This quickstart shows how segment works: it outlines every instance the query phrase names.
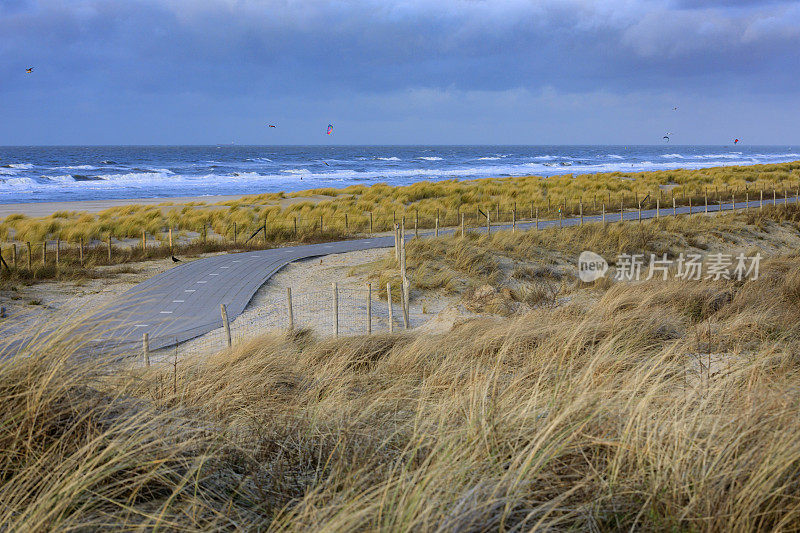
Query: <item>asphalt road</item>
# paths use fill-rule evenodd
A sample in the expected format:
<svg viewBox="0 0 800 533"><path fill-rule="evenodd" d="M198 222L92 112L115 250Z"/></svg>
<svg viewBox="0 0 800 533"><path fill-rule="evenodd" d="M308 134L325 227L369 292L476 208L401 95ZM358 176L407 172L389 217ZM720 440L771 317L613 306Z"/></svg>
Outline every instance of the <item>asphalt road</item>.
<svg viewBox="0 0 800 533"><path fill-rule="evenodd" d="M361 250L393 247L393 236L377 237L239 253L216 256L184 263L154 277L121 294L116 302L84 319L92 331L93 347L105 350L120 351L140 348L144 332L149 334L150 349L157 349L185 341L221 327L220 303L226 305L229 319L233 321L244 309L258 289L275 273L288 263L301 259ZM574 217L560 220L540 220L539 229L561 225L565 227L580 224L580 218ZM0 355L9 356L21 346L18 342L0 348ZM622 220L635 221L639 219L638 211L627 211L622 214ZM620 211L606 213L606 222L620 222ZM655 218L656 209L641 211L641 219ZM518 230L534 229L535 222L517 223ZM602 215L584 216L584 222L596 222L602 220ZM720 212L720 204L708 206L708 213ZM660 216L672 216L672 207L660 210ZM675 209L676 214L689 214L688 206ZM492 225L492 231L508 229L510 225ZM705 206L691 208L693 213L705 212ZM757 209L760 201L751 201L748 207ZM722 204L722 210L731 211L732 204ZM486 227L468 230L486 232ZM454 232L453 228L439 232L443 234ZM737 210L744 208L744 203L736 204ZM420 234L424 236L432 235L429 231ZM407 232L407 239L414 234Z"/></svg>

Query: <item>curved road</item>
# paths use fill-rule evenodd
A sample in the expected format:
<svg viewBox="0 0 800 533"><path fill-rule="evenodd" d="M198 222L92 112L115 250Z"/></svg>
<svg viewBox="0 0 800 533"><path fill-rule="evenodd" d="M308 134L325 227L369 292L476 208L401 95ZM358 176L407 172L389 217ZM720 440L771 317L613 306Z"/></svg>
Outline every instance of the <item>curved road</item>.
<svg viewBox="0 0 800 533"><path fill-rule="evenodd" d="M393 235L361 239L220 255L181 264L142 283L120 295L118 301L85 319L94 339L93 347L116 352L140 347L144 333L149 333L150 349L156 349L176 344L206 333L222 326L220 304L226 304L229 319L233 320L241 313L259 288L275 273L288 263L301 259L360 250L393 247ZM623 216L624 221L634 221L639 219L638 211L626 211ZM578 225L581 219L574 217L560 221L563 226ZM539 221L539 228L558 226L559 220ZM641 211L641 219L655 218L655 209ZM620 221L618 212L606 214L606 222ZM534 221L516 224L521 230L535 227ZM586 222L601 221L602 215L584 216ZM672 207L660 210L661 217L672 215ZM8 350L13 346L0 347L0 354L9 355ZM718 205L708 206L709 213L719 212ZM676 209L679 214L689 213L688 206ZM496 225L491 230L508 229L510 225ZM750 201L749 208L759 208L759 201ZM695 213L705 212L705 207L691 209ZM722 209L727 211L732 208L731 204L723 204ZM746 207L744 203L736 203L737 210ZM470 231L487 231L485 228L470 228ZM453 228L439 232L443 234L454 232ZM421 235L431 235L430 231Z"/></svg>

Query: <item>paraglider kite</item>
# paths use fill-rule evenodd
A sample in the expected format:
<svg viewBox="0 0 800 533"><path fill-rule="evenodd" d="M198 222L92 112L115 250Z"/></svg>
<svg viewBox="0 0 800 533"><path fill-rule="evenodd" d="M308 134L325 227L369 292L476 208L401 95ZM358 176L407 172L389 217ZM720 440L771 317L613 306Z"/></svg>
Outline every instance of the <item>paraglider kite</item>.
<svg viewBox="0 0 800 533"><path fill-rule="evenodd" d="M333 131L333 125L331 124L329 124L327 128L327 135L331 135Z"/></svg>

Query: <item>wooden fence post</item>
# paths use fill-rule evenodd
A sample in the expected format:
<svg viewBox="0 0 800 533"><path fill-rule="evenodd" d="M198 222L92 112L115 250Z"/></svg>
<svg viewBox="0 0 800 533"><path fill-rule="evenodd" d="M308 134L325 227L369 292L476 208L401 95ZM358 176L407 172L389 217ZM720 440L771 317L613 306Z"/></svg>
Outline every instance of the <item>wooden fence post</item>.
<svg viewBox="0 0 800 533"><path fill-rule="evenodd" d="M538 206L535 210L535 229L538 230L539 230L539 221Z"/></svg>
<svg viewBox="0 0 800 533"><path fill-rule="evenodd" d="M465 214L463 213L461 213L461 237L464 238L465 236Z"/></svg>
<svg viewBox="0 0 800 533"><path fill-rule="evenodd" d="M764 189L760 190L760 204L759 208L762 209L763 209L763 190Z"/></svg>
<svg viewBox="0 0 800 533"><path fill-rule="evenodd" d="M320 233L322 233L324 232L323 225L323 215L320 215Z"/></svg>
<svg viewBox="0 0 800 533"><path fill-rule="evenodd" d="M656 198L656 212L655 217L657 220L660 216L660 198Z"/></svg>
<svg viewBox="0 0 800 533"><path fill-rule="evenodd" d="M689 214L692 215L692 210L693 212L692 205L692 199L693 198L689 197Z"/></svg>
<svg viewBox="0 0 800 533"><path fill-rule="evenodd" d="M32 246L30 242L27 242L27 253L28 251L27 258L27 266L28 270L30 270L32 265Z"/></svg>
<svg viewBox="0 0 800 533"><path fill-rule="evenodd" d="M372 288L371 283L367 283L367 331L368 335L372 333Z"/></svg>
<svg viewBox="0 0 800 533"><path fill-rule="evenodd" d="M672 199L673 209L673 215L675 218L676 214L676 201L674 197L674 195Z"/></svg>
<svg viewBox="0 0 800 533"><path fill-rule="evenodd" d="M516 231L516 210L513 210L512 213L512 233Z"/></svg>
<svg viewBox="0 0 800 533"><path fill-rule="evenodd" d="M708 198L707 193L704 197L705 212L707 215L708 211Z"/></svg>
<svg viewBox="0 0 800 533"><path fill-rule="evenodd" d="M624 196L623 194L623 198L620 203L620 222L624 221Z"/></svg>
<svg viewBox="0 0 800 533"><path fill-rule="evenodd" d="M388 311L389 333L393 333L394 330L393 321L392 296L391 298L391 286L388 281L386 285L387 299Z"/></svg>
<svg viewBox="0 0 800 533"><path fill-rule="evenodd" d="M369 214L370 215L369 228L369 233L372 234L373 232L373 213L371 210Z"/></svg>
<svg viewBox="0 0 800 533"><path fill-rule="evenodd" d="M419 238L418 228L419 222L419 218L418 209L415 209L414 230L414 234L415 238Z"/></svg>
<svg viewBox="0 0 800 533"><path fill-rule="evenodd" d="M146 253L146 230L142 230L142 247L143 253L147 254ZM203 241L205 244L205 223L203 226Z"/></svg>
<svg viewBox="0 0 800 533"><path fill-rule="evenodd" d="M16 243L12 243L12 257L15 270L16 269L18 268L18 258L17 247Z"/></svg>
<svg viewBox="0 0 800 533"><path fill-rule="evenodd" d="M43 244L42 253L42 262L43 266L45 266L47 261L47 242L45 239L42 244Z"/></svg>
<svg viewBox="0 0 800 533"><path fill-rule="evenodd" d="M168 228L168 235L170 252L172 253L173 251L173 242L172 227ZM234 222L234 243L236 240L236 227ZM109 244L110 242L110 235L109 237ZM110 243L109 246L110 248Z"/></svg>
<svg viewBox="0 0 800 533"><path fill-rule="evenodd" d="M491 209L487 208L486 215L487 235L489 235L491 230L490 214L490 210Z"/></svg>
<svg viewBox="0 0 800 533"><path fill-rule="evenodd" d="M149 334L144 332L143 337L143 355L144 363L146 367L150 367L149 346Z"/></svg>
<svg viewBox="0 0 800 533"><path fill-rule="evenodd" d="M435 237L439 238L439 217L437 213L437 216L435 220Z"/></svg>
<svg viewBox="0 0 800 533"><path fill-rule="evenodd" d="M288 330L291 332L294 328L293 302L292 301L292 292L291 287L287 287L287 303L288 325Z"/></svg>
<svg viewBox="0 0 800 533"><path fill-rule="evenodd" d="M56 240L56 255L55 257L56 265L57 267L60 263L60 238Z"/></svg>
<svg viewBox="0 0 800 533"><path fill-rule="evenodd" d="M336 282L332 283L333 302L332 309L333 315L332 317L334 329L334 333L335 337L339 337L339 317L338 294L338 286Z"/></svg>
<svg viewBox="0 0 800 533"><path fill-rule="evenodd" d="M113 262L112 261L112 251L111 234L109 234L107 238L107 258L109 263ZM171 240L171 229L170 232L170 250L172 249Z"/></svg>
<svg viewBox="0 0 800 533"><path fill-rule="evenodd" d="M750 206L749 205L749 192L746 192L746 198L745 209L748 210L749 210Z"/></svg>
<svg viewBox="0 0 800 533"><path fill-rule="evenodd" d="M403 316L404 329L409 329L409 283L407 278L403 277L401 281L401 296Z"/></svg>
<svg viewBox="0 0 800 533"><path fill-rule="evenodd" d="M583 210L582 205L582 201L580 201L579 204L580 223L580 225L583 225L584 223Z"/></svg>
<svg viewBox="0 0 800 533"><path fill-rule="evenodd" d="M605 202L603 202L602 205L602 223L604 227L606 224L606 217Z"/></svg>
<svg viewBox="0 0 800 533"><path fill-rule="evenodd" d="M736 211L735 210L736 208L736 203L735 194L732 194L731 199L732 197L732 210Z"/></svg>
<svg viewBox="0 0 800 533"><path fill-rule="evenodd" d="M79 258L80 266L83 267L84 265L84 252L83 239L81 236L79 239Z"/></svg>
<svg viewBox="0 0 800 533"><path fill-rule="evenodd" d="M776 205L776 191L774 187L773 190L773 206Z"/></svg>
<svg viewBox="0 0 800 533"><path fill-rule="evenodd" d="M228 317L226 305L224 304L220 304L221 316L226 337L227 345L230 348L232 345L232 341L231 334L230 325Z"/></svg>

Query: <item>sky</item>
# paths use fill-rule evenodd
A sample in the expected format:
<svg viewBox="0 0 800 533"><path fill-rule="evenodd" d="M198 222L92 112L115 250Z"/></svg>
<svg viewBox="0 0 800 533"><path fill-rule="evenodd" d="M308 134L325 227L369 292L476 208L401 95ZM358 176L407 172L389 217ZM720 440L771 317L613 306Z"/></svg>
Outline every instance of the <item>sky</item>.
<svg viewBox="0 0 800 533"><path fill-rule="evenodd" d="M674 144L728 144L735 136L747 144L800 144L800 2L741 0L601 0L0 0L0 145L97 144L637 144L657 144L668 131ZM334 136L324 135L328 122L335 125Z"/></svg>

